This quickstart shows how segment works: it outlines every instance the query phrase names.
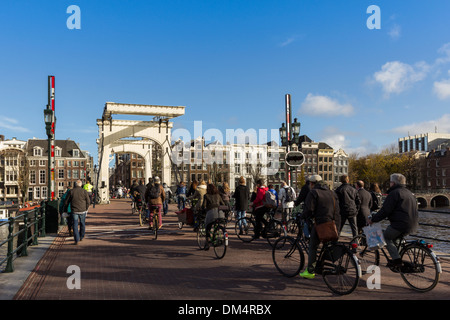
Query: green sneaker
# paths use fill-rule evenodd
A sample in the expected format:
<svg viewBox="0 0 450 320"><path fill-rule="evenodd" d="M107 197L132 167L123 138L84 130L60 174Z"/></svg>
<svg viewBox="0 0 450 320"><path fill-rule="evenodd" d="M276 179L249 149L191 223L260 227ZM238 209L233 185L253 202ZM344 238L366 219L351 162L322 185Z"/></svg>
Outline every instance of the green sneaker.
<svg viewBox="0 0 450 320"><path fill-rule="evenodd" d="M315 277L315 273L309 273L307 269L305 269L305 271L299 274L302 277L308 279L314 279Z"/></svg>

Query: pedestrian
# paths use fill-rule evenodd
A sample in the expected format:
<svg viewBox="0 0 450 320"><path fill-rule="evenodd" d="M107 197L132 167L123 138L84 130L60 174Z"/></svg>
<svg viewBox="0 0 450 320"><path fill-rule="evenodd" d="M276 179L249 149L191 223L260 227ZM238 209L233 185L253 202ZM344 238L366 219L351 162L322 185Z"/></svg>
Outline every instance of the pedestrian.
<svg viewBox="0 0 450 320"><path fill-rule="evenodd" d="M73 236L73 215L70 204L68 206L65 210L64 206L65 204L65 199L66 199L70 191L70 186L69 188L68 186L66 191L61 198L60 203L59 209L62 214L66 213L67 215L66 219L65 217L67 224L70 237L71 236Z"/></svg>
<svg viewBox="0 0 450 320"><path fill-rule="evenodd" d="M360 203L360 201L357 190L353 186L349 184L349 178L346 174L340 177L341 185L334 191L338 194L339 201L341 220L340 227L338 224L338 230L340 234L346 221L348 221L351 229L352 235L354 238L357 234L357 223L356 219L358 211L358 207Z"/></svg>
<svg viewBox="0 0 450 320"><path fill-rule="evenodd" d="M248 205L250 196L250 191L243 176L241 176L239 180L239 184L236 188L233 197L235 200L236 219L239 221L239 234L243 234L243 227L246 228L247 226L247 222L245 219L239 220L245 217L248 209ZM244 224L243 226L242 221Z"/></svg>
<svg viewBox="0 0 450 320"><path fill-rule="evenodd" d="M73 227L74 239L76 246L80 240L81 242L85 235L86 220L86 216L90 205L90 200L87 191L82 188L82 180L77 180L73 189L70 190L65 200L64 204L64 208L66 213L70 204L73 215Z"/></svg>
<svg viewBox="0 0 450 320"><path fill-rule="evenodd" d="M312 229L309 243L308 258L308 262L307 267L304 272L300 273L300 277L311 279L315 277L315 272L314 274L317 256L317 249L320 244L320 241L316 230L316 226L329 221L335 220L336 227L340 225L340 221L338 198L337 194L329 189L325 183L322 183L322 179L320 175L312 175L310 178L310 185L311 189L307 196L305 203L305 210L303 213L303 217L307 219L314 219L314 224Z"/></svg>
<svg viewBox="0 0 450 320"><path fill-rule="evenodd" d="M382 194L380 189L378 183L372 183L370 187L370 192L372 196L372 204L371 211L378 211L382 206Z"/></svg>
<svg viewBox="0 0 450 320"><path fill-rule="evenodd" d="M264 215L270 209L264 205L265 192L269 192L269 190L264 184L264 180L259 178L256 182L256 196L252 206L253 208L253 212L255 219L255 227L254 231L255 231L254 239L259 239L261 235L262 227L262 222Z"/></svg>
<svg viewBox="0 0 450 320"><path fill-rule="evenodd" d="M194 204L192 208L193 209L194 219L194 230L197 230L197 228L200 222L204 220L205 216L205 214L202 209L203 202L204 200L204 196L207 192L207 186L205 181L201 180L197 187L196 187L194 195L192 197L192 203Z"/></svg>
<svg viewBox="0 0 450 320"><path fill-rule="evenodd" d="M92 205L93 197L92 199L93 191L92 193L93 187L94 186L90 183L89 179L83 187L83 189L85 189L87 191Z"/></svg>
<svg viewBox="0 0 450 320"><path fill-rule="evenodd" d="M194 179L191 183L191 184L187 193L186 196L188 198L194 195L199 183L195 180Z"/></svg>
<svg viewBox="0 0 450 320"><path fill-rule="evenodd" d="M207 184L207 191L205 195L204 194L204 199L202 203L202 208L206 213L205 220L206 242L207 244L205 249L209 248L208 244L208 240L210 236L210 230L213 224L216 219L224 219L225 215L223 211L218 207L225 205L220 194L218 189L212 184Z"/></svg>
<svg viewBox="0 0 450 320"><path fill-rule="evenodd" d="M172 192L169 186L164 181L163 186L163 187L165 194L165 199L163 203L163 215L166 216L168 212L168 207L169 199L171 198L172 194Z"/></svg>
<svg viewBox="0 0 450 320"><path fill-rule="evenodd" d="M397 243L401 235L405 236L416 231L418 226L418 212L417 201L414 195L406 187L406 178L401 174L395 173L390 176L390 187L387 192L388 194L380 210L370 218L369 224L381 221L386 218L390 221L390 225L385 230L383 234L386 243L386 247L390 255L392 260L388 262L388 267L401 268L403 263L400 257L397 247Z"/></svg>
<svg viewBox="0 0 450 320"><path fill-rule="evenodd" d="M298 196L294 203L295 208L297 206L298 206L306 200L306 197L310 190L310 188L309 177L306 177L305 182L305 183L302 187Z"/></svg>
<svg viewBox="0 0 450 320"><path fill-rule="evenodd" d="M284 181L281 181L281 188L279 192L279 200L283 211L282 214L282 221L285 222L287 221L287 217L290 217L293 209L296 198L295 190Z"/></svg>
<svg viewBox="0 0 450 320"><path fill-rule="evenodd" d="M372 196L369 191L365 190L364 187L364 183L362 180L358 180L356 184L357 186L357 190L360 201L360 203L358 207L357 222L358 234L361 234L363 230L361 229L367 225L367 220L371 213L372 201Z"/></svg>
<svg viewBox="0 0 450 320"><path fill-rule="evenodd" d="M178 210L182 211L185 207L186 201L186 187L184 182L182 181L181 181L177 188L176 193L178 201Z"/></svg>
<svg viewBox="0 0 450 320"><path fill-rule="evenodd" d="M224 182L222 186L219 187L219 192L226 206L230 206L230 202L231 196L230 188L227 182Z"/></svg>
<svg viewBox="0 0 450 320"><path fill-rule="evenodd" d="M278 209L279 203L279 196L277 192L274 188L274 185L273 184L269 184L268 186L268 190L276 196L276 205Z"/></svg>
<svg viewBox="0 0 450 320"><path fill-rule="evenodd" d="M157 210L158 217L159 222L158 229L162 227L162 205L165 200L165 192L163 187L161 184L160 178L156 176L153 180L153 184L148 186L146 189L144 198L148 206L149 212L149 228L155 227L153 225L153 210Z"/></svg>

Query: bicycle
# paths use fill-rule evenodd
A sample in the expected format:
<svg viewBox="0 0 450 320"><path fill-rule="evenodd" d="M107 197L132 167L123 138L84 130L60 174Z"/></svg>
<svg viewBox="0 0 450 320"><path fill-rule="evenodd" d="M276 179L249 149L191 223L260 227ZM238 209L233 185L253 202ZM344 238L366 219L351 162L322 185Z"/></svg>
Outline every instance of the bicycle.
<svg viewBox="0 0 450 320"><path fill-rule="evenodd" d="M422 240L405 240L405 235L401 235L394 241L403 263L403 266L399 268L388 265L388 268L392 271L400 274L405 283L411 288L419 292L427 292L433 289L438 284L442 270L439 259L432 249L433 245ZM378 249L372 249L368 248L365 234L364 233L353 238L351 242L358 244L357 253L358 258L363 262L364 266L368 266L373 265L378 266L380 263L380 250L387 261L390 261L389 256L385 249L382 247Z"/></svg>
<svg viewBox="0 0 450 320"><path fill-rule="evenodd" d="M201 250L206 250L210 244L213 246L215 254L218 259L222 259L225 255L228 245L228 233L226 227L227 220L222 218L214 220L211 226L210 235L209 239L207 239L206 231L206 227L204 221L200 222L197 232L197 244Z"/></svg>
<svg viewBox="0 0 450 320"><path fill-rule="evenodd" d="M275 241L279 238L287 235L285 227L282 222L274 218L275 212L276 210L272 209L265 213L262 220L263 226L261 233L262 237L266 239L271 246L273 247ZM241 241L249 243L255 239L255 229L256 223L255 218L252 213L249 218L248 216L238 219L235 224L235 230L236 234Z"/></svg>
<svg viewBox="0 0 450 320"><path fill-rule="evenodd" d="M151 215L152 217L150 219L152 222L149 227L149 230L153 233L154 239L155 240L157 240L158 233L159 227L159 216L158 211L159 213L159 207L157 206L150 206L151 210Z"/></svg>
<svg viewBox="0 0 450 320"><path fill-rule="evenodd" d="M147 207L145 202L142 202L140 206L139 204L137 207L137 211L138 213L140 226L143 226L148 223L149 220L148 216Z"/></svg>
<svg viewBox="0 0 450 320"><path fill-rule="evenodd" d="M358 259L349 249L347 243L332 242L322 243L321 249L318 252L314 273L321 274L326 285L333 292L340 295L344 295L352 293L358 285L361 275L361 271ZM272 251L272 259L278 271L285 276L292 277L298 275L303 268L305 263L304 250L307 254L309 250L309 241L303 234L303 220L298 222L298 233L296 238L289 236L282 237L275 242Z"/></svg>

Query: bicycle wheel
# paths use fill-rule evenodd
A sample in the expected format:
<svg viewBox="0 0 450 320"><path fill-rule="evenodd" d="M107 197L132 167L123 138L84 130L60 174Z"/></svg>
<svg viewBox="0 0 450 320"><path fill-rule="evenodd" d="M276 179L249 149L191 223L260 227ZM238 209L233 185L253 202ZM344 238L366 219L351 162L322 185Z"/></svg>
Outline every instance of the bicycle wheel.
<svg viewBox="0 0 450 320"><path fill-rule="evenodd" d="M284 226L280 221L276 220L270 220L266 230L266 239L271 246L273 247L276 240L280 238L280 237L287 236L286 230Z"/></svg>
<svg viewBox="0 0 450 320"><path fill-rule="evenodd" d="M146 218L145 220L145 210L143 210L142 208L138 210L139 218L140 227L141 226L143 226L145 222Z"/></svg>
<svg viewBox="0 0 450 320"><path fill-rule="evenodd" d="M298 225L295 219L289 219L286 224L286 227L287 235L294 237L296 237L298 233Z"/></svg>
<svg viewBox="0 0 450 320"><path fill-rule="evenodd" d="M272 252L272 256L273 262L277 270L282 274L287 277L293 277L299 274L304 267L305 259L304 254L294 238L288 236L282 237L276 240L273 246Z"/></svg>
<svg viewBox="0 0 450 320"><path fill-rule="evenodd" d="M255 225L252 219L248 217L244 217L242 218L237 220L235 224L235 230L236 234L241 241L246 242L250 242L254 239L255 231ZM242 226L242 229L239 227Z"/></svg>
<svg viewBox="0 0 450 320"><path fill-rule="evenodd" d="M197 231L197 243L200 249L203 250L205 249L206 245L206 231L204 223L203 222L199 224Z"/></svg>
<svg viewBox="0 0 450 320"><path fill-rule="evenodd" d="M415 244L404 247L400 255L403 262L403 266L401 272L401 276L408 286L417 291L424 292L430 291L436 286L439 281L441 270L440 262L432 250L421 245Z"/></svg>
<svg viewBox="0 0 450 320"><path fill-rule="evenodd" d="M380 255L379 250L369 250L367 244L365 235L358 235L352 239L351 244L356 244L357 246L356 248L352 249L359 261L362 274L365 274L371 265L379 266L380 260Z"/></svg>
<svg viewBox="0 0 450 320"><path fill-rule="evenodd" d="M211 243L214 249L215 254L218 259L222 259L225 255L227 249L228 243L228 236L227 232L224 227L220 225L217 225L213 227L213 231L211 235Z"/></svg>
<svg viewBox="0 0 450 320"><path fill-rule="evenodd" d="M328 246L325 248L320 260L320 272L322 274L324 281L329 289L333 292L340 295L344 295L352 293L358 285L360 274L360 269L357 260L347 247L341 244L334 244Z"/></svg>

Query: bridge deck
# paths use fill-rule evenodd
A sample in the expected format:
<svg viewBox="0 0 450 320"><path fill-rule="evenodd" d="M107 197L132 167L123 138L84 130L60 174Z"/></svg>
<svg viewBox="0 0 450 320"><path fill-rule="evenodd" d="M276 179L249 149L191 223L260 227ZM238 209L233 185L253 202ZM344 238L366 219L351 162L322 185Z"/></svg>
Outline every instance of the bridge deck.
<svg viewBox="0 0 450 320"><path fill-rule="evenodd" d="M384 300L388 299L405 300L433 300L450 299L450 264L448 260L442 260L443 272L440 282L434 290L424 294L418 293L408 288L399 275L391 272L385 266L381 267L381 289L368 289L365 281L367 276L363 276L359 286L353 294L346 296L336 296L329 291L321 277L311 280L282 277L273 266L270 247L264 239L244 244L235 236L233 228L229 227L230 243L226 256L221 260L215 259L212 249L208 251L199 250L196 244L196 235L189 226L178 230L176 216L173 211L174 207L164 219L164 225L156 241L152 240L147 229L138 225L136 215L132 216L130 209L130 200L112 200L110 205L97 205L95 209L91 208L87 218L87 233L85 239L75 246L72 237L68 236L67 230L63 229L15 296L15 300L108 300L112 299L141 300L285 300ZM81 289L68 289L67 280L71 274L67 273L68 267L74 265L79 266L81 274Z"/></svg>

